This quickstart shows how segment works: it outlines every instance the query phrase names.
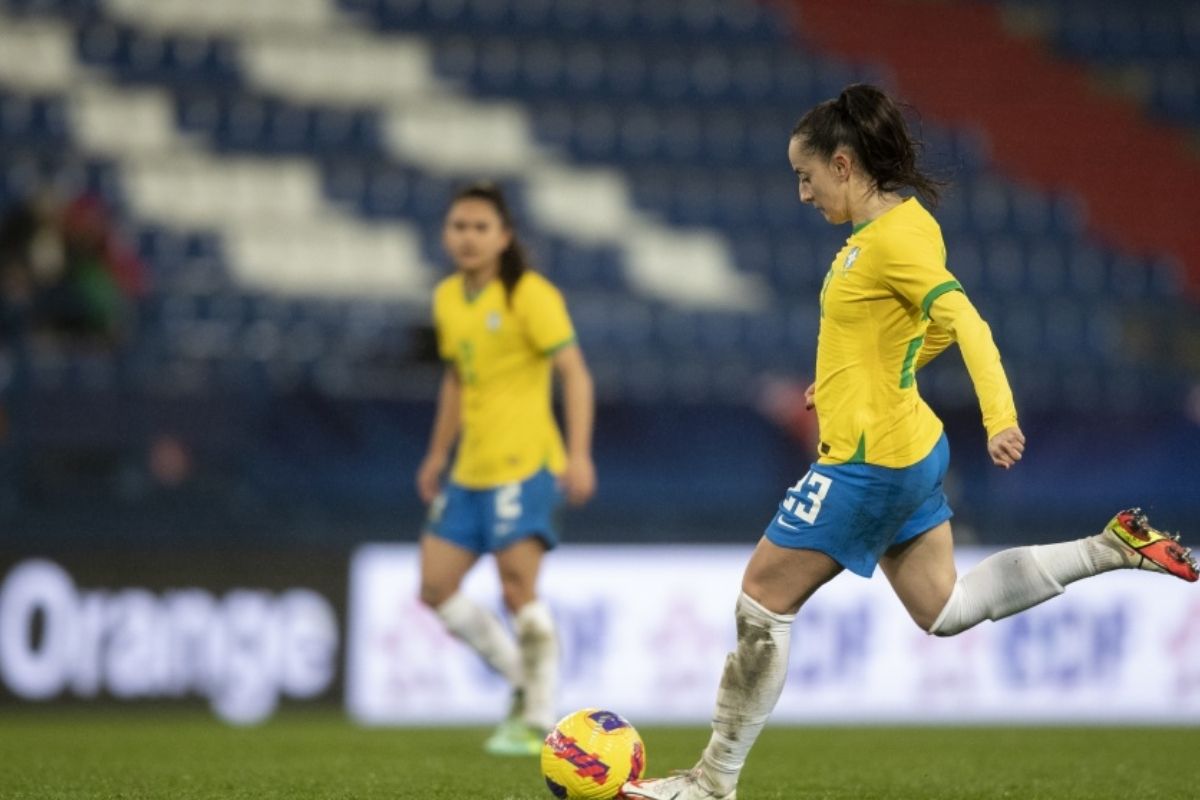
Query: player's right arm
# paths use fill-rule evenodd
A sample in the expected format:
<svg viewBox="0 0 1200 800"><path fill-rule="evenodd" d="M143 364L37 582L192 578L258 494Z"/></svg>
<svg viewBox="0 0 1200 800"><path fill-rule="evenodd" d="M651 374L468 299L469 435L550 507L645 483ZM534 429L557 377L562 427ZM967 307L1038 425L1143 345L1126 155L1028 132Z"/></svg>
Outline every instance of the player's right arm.
<svg viewBox="0 0 1200 800"><path fill-rule="evenodd" d="M448 463L450 454L459 431L461 402L461 385L455 366L447 364L441 381L434 424L427 452L419 467L416 480L418 492L423 502L430 504L440 491L441 479Z"/></svg>
<svg viewBox="0 0 1200 800"><path fill-rule="evenodd" d="M457 438L461 422L461 402L462 386L454 358L455 353L446 329L446 306L449 293L455 290L456 283L448 279L442 281L434 291L432 306L433 324L438 345L438 352L445 365L438 395L436 415L427 452L418 469L416 483L419 496L425 504L432 502L440 492L441 480L449 461L451 451Z"/></svg>

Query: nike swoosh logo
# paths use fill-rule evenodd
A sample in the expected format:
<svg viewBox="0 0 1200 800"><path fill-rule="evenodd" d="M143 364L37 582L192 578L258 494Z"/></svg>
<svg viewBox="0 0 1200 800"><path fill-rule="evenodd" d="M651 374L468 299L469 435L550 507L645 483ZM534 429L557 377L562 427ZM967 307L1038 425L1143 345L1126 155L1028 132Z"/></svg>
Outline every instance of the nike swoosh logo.
<svg viewBox="0 0 1200 800"><path fill-rule="evenodd" d="M776 523L784 527L794 531L800 532L802 529L798 526L789 523L785 521L781 513L776 516Z"/></svg>

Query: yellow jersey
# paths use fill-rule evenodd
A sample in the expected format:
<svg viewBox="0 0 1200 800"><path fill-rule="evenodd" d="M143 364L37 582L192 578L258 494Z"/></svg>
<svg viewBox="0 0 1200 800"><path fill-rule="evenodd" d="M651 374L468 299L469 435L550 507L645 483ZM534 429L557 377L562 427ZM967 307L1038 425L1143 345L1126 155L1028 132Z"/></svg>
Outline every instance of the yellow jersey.
<svg viewBox="0 0 1200 800"><path fill-rule="evenodd" d="M942 423L917 392L916 370L953 341L958 341L979 398L989 437L1016 423L1016 408L989 329L963 294L961 285L947 269L945 248L939 225L917 200L909 198L868 223L855 228L831 266L820 294L820 321L814 397L820 430L819 463L864 463L893 468L909 467L929 454L942 432Z"/></svg>
<svg viewBox="0 0 1200 800"><path fill-rule="evenodd" d="M576 339L562 295L546 278L528 271L515 283L509 303L502 283L497 278L471 297L460 273L440 281L433 296L433 314L440 355L456 369L461 385L461 424L451 480L469 488L489 488L526 479L544 467L557 474L565 465L565 447L552 411L551 355Z"/></svg>

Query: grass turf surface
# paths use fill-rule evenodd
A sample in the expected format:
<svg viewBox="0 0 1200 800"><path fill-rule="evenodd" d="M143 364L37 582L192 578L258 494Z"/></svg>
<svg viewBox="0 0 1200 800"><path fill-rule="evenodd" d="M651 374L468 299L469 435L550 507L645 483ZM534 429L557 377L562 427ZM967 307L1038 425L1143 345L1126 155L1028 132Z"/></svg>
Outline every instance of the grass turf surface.
<svg viewBox="0 0 1200 800"><path fill-rule="evenodd" d="M488 731L478 728L358 729L336 713L288 713L261 727L233 730L198 712L67 712L8 708L0 719L0 799L167 798L186 800L197 798L381 798L549 800L534 759L500 759L484 755L479 747ZM774 728L767 729L753 752L739 788L740 800L819 798L950 800L1005 798L1025 800L1192 798L1200 795L1187 763L1200 748L1199 728ZM652 776L692 764L708 736L704 728L646 728L642 730Z"/></svg>

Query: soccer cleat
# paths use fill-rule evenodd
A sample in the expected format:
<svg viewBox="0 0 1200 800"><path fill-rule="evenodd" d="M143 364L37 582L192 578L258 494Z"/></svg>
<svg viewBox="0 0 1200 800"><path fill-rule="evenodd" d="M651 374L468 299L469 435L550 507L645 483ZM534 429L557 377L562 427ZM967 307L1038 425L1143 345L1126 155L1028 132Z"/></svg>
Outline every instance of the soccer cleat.
<svg viewBox="0 0 1200 800"><path fill-rule="evenodd" d="M1179 544L1179 534L1166 534L1152 527L1142 509L1134 507L1120 512L1112 518L1105 529L1105 534L1115 538L1125 550L1139 558L1133 565L1137 568L1169 573L1190 582L1195 582L1200 576L1196 561L1191 555L1191 550Z"/></svg>
<svg viewBox="0 0 1200 800"><path fill-rule="evenodd" d="M640 798L647 800L736 800L736 789L722 795L702 785L699 766L691 770L679 773L667 778L630 781L624 784L618 797L627 800L634 800Z"/></svg>
<svg viewBox="0 0 1200 800"><path fill-rule="evenodd" d="M534 728L519 720L507 719L499 724L494 732L485 742L484 749L489 754L501 756L540 756L545 733Z"/></svg>

